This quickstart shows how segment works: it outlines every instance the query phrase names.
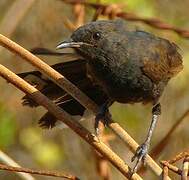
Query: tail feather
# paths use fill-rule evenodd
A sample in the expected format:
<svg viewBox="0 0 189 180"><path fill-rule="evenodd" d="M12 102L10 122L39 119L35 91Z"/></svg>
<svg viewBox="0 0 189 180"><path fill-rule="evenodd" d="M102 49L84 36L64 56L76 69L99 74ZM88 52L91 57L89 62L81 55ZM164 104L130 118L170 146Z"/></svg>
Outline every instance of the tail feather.
<svg viewBox="0 0 189 180"><path fill-rule="evenodd" d="M85 110L86 109L75 100L73 99L69 101L68 101L64 103L64 102L58 106L60 107L66 111L66 112L71 114L72 115L78 115L82 116ZM55 125L57 121L56 117L55 117L49 112L48 112L44 115L43 115L39 121L39 123L40 127L45 128L53 128Z"/></svg>
<svg viewBox="0 0 189 180"><path fill-rule="evenodd" d="M23 78L31 84L33 85L45 95L49 98L60 107L70 114L75 116L77 115L81 116L84 114L85 108L68 94L53 82L41 74L41 73L37 71L33 71L31 72L27 72L18 74L19 76ZM80 89L88 96L99 105L103 104L107 99L106 95L100 88L95 86L87 76L86 61L81 59L69 62L59 63L52 66L52 67L68 79ZM51 128L55 126L57 119L49 112L48 112L44 115L43 115L39 121L39 125L43 128ZM29 95L27 95L22 98L23 101L22 104L28 106L33 107L37 107L38 105L36 102L31 99Z"/></svg>

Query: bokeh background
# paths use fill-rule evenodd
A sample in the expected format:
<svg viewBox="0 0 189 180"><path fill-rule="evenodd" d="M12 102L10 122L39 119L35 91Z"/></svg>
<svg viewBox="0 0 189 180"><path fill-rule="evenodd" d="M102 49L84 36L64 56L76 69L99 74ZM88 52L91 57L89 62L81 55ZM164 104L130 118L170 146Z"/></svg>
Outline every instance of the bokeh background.
<svg viewBox="0 0 189 180"><path fill-rule="evenodd" d="M12 158L23 167L38 169L57 170L65 172L69 172L85 180L90 180L103 179L98 174L96 167L96 163L97 159L92 148L82 140L73 132L69 129L61 130L57 128L50 130L43 130L38 127L37 121L45 111L42 107L34 109L21 106L21 99L24 94L1 78L0 79L0 149ZM59 42L70 35L71 31L68 27L67 19L74 23L76 18L73 12L73 6L67 4L60 0L33 0L24 14L19 20L19 14L29 2L24 3L18 8L10 14L11 9L18 0L0 0L0 33L6 35L19 44L28 49L35 47L44 47L54 49ZM143 30L148 31L174 42L180 47L180 53L182 54L184 63L184 69L178 76L171 80L161 99L162 105L162 115L159 121L152 140L152 147L154 147L165 135L182 114L189 109L189 87L188 83L189 75L189 46L188 39L181 37L175 33L170 31L156 29L142 23L134 22L134 25ZM143 17L155 17L175 26L182 28L189 29L189 13L188 9L189 5L189 0L118 0L103 0L102 3L119 3L124 4L123 10L127 12L131 12ZM148 105L143 106L140 104L126 105L114 103L111 108L114 119L121 124L138 143L142 143L145 137L150 123L151 113L151 107ZM178 126L172 135L170 140L159 156L157 161L169 159L178 153L189 148L189 132L188 117L186 117L182 123ZM0 47L0 59L1 63L12 70L16 73L34 69L20 58ZM132 155L126 147L118 138L114 137L109 141L109 145L129 164ZM125 178L113 167L109 163L110 173L110 179L115 180L121 180ZM13 180L21 178L13 173L0 171L0 179ZM85 8L84 22L90 22L95 12L93 8ZM67 60L60 57L41 57L45 62L52 64ZM149 170L142 176L146 179L158 179ZM91 120L82 123L93 132L93 121ZM48 177L34 176L37 179L54 179ZM173 178L178 180L178 176L172 174ZM100 16L99 19L105 19L108 17ZM18 21L15 28L12 26ZM108 130L106 134L112 134Z"/></svg>

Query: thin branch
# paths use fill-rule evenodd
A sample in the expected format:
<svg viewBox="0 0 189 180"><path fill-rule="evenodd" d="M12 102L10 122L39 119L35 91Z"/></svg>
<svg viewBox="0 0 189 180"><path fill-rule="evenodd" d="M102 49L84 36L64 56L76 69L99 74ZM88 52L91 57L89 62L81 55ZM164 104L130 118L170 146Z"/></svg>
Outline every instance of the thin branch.
<svg viewBox="0 0 189 180"><path fill-rule="evenodd" d="M52 171L37 170L33 170L28 168L19 167L15 167L2 164L0 164L0 168L1 170L5 170L15 172L21 172L40 175L46 176L59 177L68 179L73 180L78 180L80 179L75 176L63 173Z"/></svg>
<svg viewBox="0 0 189 180"><path fill-rule="evenodd" d="M106 158L101 155L97 152L95 151L94 153L96 162L96 166L97 172L102 180L110 180L111 174L110 167ZM111 134L107 135L104 132L104 127L103 123L100 123L99 130L99 136L98 136L102 142L103 142L109 147L110 147L109 144L109 140L111 140L116 137Z"/></svg>
<svg viewBox="0 0 189 180"><path fill-rule="evenodd" d="M170 160L167 161L171 164L173 164L183 158L187 156L189 156L189 150L182 152L177 155Z"/></svg>
<svg viewBox="0 0 189 180"><path fill-rule="evenodd" d="M172 135L179 126L183 121L189 114L189 109L184 112L186 113L183 113L183 114L176 122L167 133L163 139L153 148L149 154L150 154L150 155L153 159L157 159L159 155L166 146L170 140Z"/></svg>
<svg viewBox="0 0 189 180"><path fill-rule="evenodd" d="M111 6L111 4L109 5L105 4L97 3L93 3L82 0L60 0L66 3L73 4L80 3L86 5L84 6L89 6L95 9L99 9L99 8L103 9L102 13L100 14L110 17L114 13L116 16L126 20L133 21L135 21L142 22L151 26L158 29L168 30L173 31L179 35L184 38L189 38L189 30L187 30L176 27L173 26L158 19L154 18L147 18L141 17L135 14L121 11L121 12L108 11L111 13L109 14L108 15L106 9L110 7L108 6Z"/></svg>
<svg viewBox="0 0 189 180"><path fill-rule="evenodd" d="M74 24L73 25L73 21L72 23L66 16L63 16L63 22L66 28L70 30L70 31L74 31L76 28Z"/></svg>
<svg viewBox="0 0 189 180"><path fill-rule="evenodd" d="M35 101L40 105L44 107L59 120L66 124L68 126L76 133L92 146L100 153L105 157L126 177L130 177L130 170L129 168L123 160L108 147L102 142L93 134L92 134L84 127L72 118L69 114L64 111L58 106L51 101L44 95L35 88L15 74L6 68L2 65L0 65L0 76L1 76L9 82L16 86L19 89L27 94ZM135 173L132 177L133 180L137 180L142 179L140 176Z"/></svg>
<svg viewBox="0 0 189 180"><path fill-rule="evenodd" d="M168 167L168 169L179 175L182 175L182 170L175 166L166 161L161 161L161 164L164 166Z"/></svg>
<svg viewBox="0 0 189 180"><path fill-rule="evenodd" d="M183 152L182 152L178 154L173 158L171 160L165 161L161 161L161 163L165 168L165 166L172 171L177 174L180 175L182 180L187 180L189 175L189 151L185 151ZM182 167L182 170L172 164L180 160L181 159L183 158L184 159Z"/></svg>
<svg viewBox="0 0 189 180"><path fill-rule="evenodd" d="M166 166L164 166L163 169L162 179L165 180L169 179L168 178L168 167Z"/></svg>
<svg viewBox="0 0 189 180"><path fill-rule="evenodd" d="M182 180L186 180L189 178L187 177L189 173L189 156L186 156L184 159L183 163L182 172Z"/></svg>
<svg viewBox="0 0 189 180"><path fill-rule="evenodd" d="M0 150L0 161L6 164L11 166L15 166L20 167L20 165L18 164L11 158L6 154ZM23 173L18 172L20 173L16 173L24 180L34 180L36 179L29 174Z"/></svg>
<svg viewBox="0 0 189 180"><path fill-rule="evenodd" d="M75 27L77 28L83 25L84 24L85 14L85 6L82 4L78 3L73 6L73 11L75 18Z"/></svg>
<svg viewBox="0 0 189 180"><path fill-rule="evenodd" d="M90 110L95 114L97 114L99 110L99 107L90 99L74 85L63 76L48 65L25 49L9 39L4 36L0 34L0 44L14 53L18 55L34 66L40 71L43 73L49 78L56 84L67 92L72 96L85 107ZM110 119L109 127L118 137L124 141L127 146L128 147L129 147L132 152L135 152L138 147L139 146L131 136L117 123L113 122L114 121ZM148 154L146 158L146 163L154 173L158 176L160 176L162 172L162 170L156 162L155 162Z"/></svg>
<svg viewBox="0 0 189 180"><path fill-rule="evenodd" d="M103 9L102 8L98 8L98 10L97 8L92 18L92 21L96 21L98 18L102 13Z"/></svg>

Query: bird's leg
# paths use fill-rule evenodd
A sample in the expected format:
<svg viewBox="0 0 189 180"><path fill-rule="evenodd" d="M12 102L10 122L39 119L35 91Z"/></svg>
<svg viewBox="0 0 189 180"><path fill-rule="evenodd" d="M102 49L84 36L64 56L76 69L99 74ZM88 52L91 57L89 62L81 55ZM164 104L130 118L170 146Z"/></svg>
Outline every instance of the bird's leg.
<svg viewBox="0 0 189 180"><path fill-rule="evenodd" d="M110 105L114 102L110 100L107 101L103 104L101 105L99 111L96 116L95 119L95 131L98 136L99 132L99 123L100 121L105 125L103 126L107 126L111 117L111 116L108 109Z"/></svg>
<svg viewBox="0 0 189 180"><path fill-rule="evenodd" d="M137 157L137 161L135 167L133 169L133 173L135 173L136 172L140 162L143 161L143 163L145 163L145 159L148 152L148 150L149 148L152 135L153 132L157 123L159 117L161 113L161 107L160 103L159 103L155 105L152 110L152 118L151 123L146 139L137 149L135 154L132 158L132 163Z"/></svg>

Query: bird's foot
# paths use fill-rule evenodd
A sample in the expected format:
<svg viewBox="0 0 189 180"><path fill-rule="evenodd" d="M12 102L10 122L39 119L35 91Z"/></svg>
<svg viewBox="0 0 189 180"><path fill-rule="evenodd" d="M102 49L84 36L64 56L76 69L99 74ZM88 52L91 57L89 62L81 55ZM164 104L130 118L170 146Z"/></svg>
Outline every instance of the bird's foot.
<svg viewBox="0 0 189 180"><path fill-rule="evenodd" d="M132 174L136 173L140 163L141 161L145 166L145 162L148 151L149 146L148 143L144 142L146 143L141 144L137 149L135 154L132 158L131 161L133 162L137 157L137 161L132 171Z"/></svg>
<svg viewBox="0 0 189 180"><path fill-rule="evenodd" d="M109 112L108 108L106 104L103 104L100 108L100 109L95 118L95 129L96 135L99 135L99 122L101 122L105 125L103 126L108 126L111 116Z"/></svg>

